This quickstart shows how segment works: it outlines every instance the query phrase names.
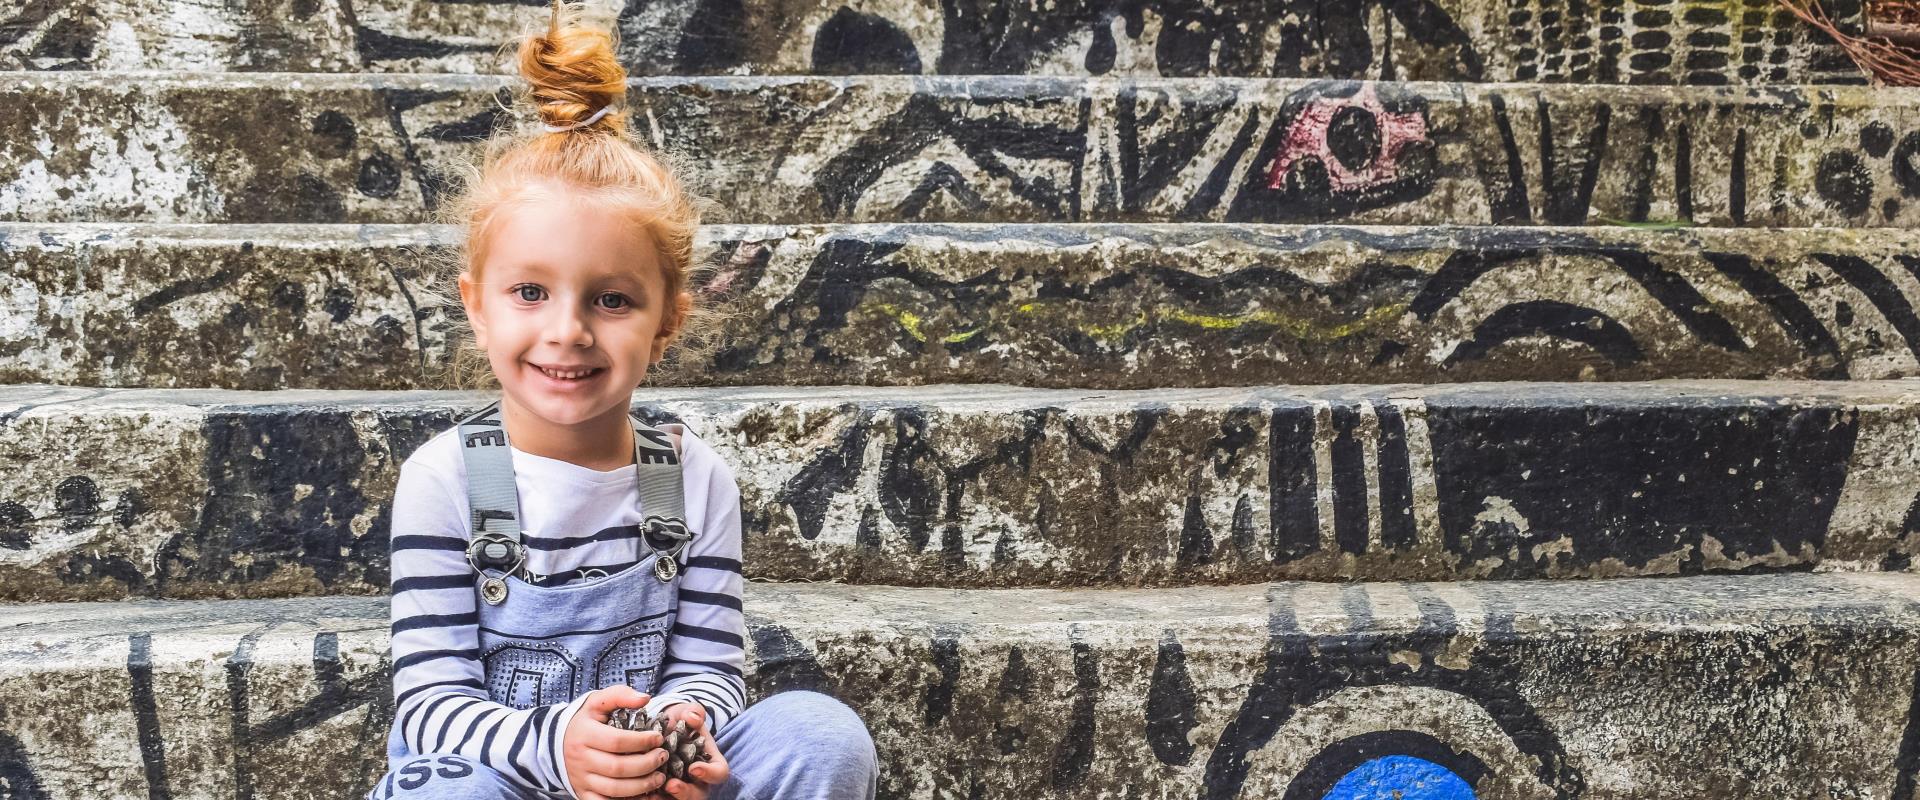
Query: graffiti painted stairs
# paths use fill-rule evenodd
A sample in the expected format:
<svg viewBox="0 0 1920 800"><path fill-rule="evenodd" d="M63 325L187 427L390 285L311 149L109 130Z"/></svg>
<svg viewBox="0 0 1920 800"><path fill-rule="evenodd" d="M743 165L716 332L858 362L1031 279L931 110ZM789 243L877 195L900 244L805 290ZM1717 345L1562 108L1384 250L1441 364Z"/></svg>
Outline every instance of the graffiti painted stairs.
<svg viewBox="0 0 1920 800"><path fill-rule="evenodd" d="M692 162L730 215L698 245L721 268L706 291L743 314L740 335L684 384L639 393L639 414L689 423L734 464L744 498L752 692L813 688L847 699L874 728L888 798L1108 797L1914 798L1920 774L1920 576L1920 249L1920 93L1866 88L1841 53L1764 0L1505 0L1085 2L633 0L616 9L636 125ZM405 456L487 397L435 390L422 376L448 352L449 312L418 300L421 259L450 240L425 222L446 185L437 170L503 119L503 45L544 18L538 3L449 0L291 0L281 3L30 0L1 12L0 191L0 509L0 793L10 797L356 798L385 767L388 498Z"/></svg>

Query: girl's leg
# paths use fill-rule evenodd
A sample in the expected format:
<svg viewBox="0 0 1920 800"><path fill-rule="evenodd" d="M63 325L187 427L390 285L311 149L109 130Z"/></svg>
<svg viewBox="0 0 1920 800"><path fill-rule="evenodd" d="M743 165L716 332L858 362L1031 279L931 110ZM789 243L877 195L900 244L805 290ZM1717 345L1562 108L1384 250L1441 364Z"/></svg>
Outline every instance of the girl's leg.
<svg viewBox="0 0 1920 800"><path fill-rule="evenodd" d="M749 706L718 735L716 743L729 762L731 779L711 789L711 800L873 800L877 789L878 773L877 755L869 732L855 711L830 696L810 691L789 691L767 697Z"/></svg>
<svg viewBox="0 0 1920 800"><path fill-rule="evenodd" d="M513 783L492 769L463 756L440 754L428 754L415 757L389 772L367 794L365 800L524 800L549 796L543 793L531 792Z"/></svg>

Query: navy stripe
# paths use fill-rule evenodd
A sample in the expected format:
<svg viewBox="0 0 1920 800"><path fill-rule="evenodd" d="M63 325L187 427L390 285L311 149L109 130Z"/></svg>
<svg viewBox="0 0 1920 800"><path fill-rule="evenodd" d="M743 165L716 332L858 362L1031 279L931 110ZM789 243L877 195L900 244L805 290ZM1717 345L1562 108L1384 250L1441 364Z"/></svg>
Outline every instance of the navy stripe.
<svg viewBox="0 0 1920 800"><path fill-rule="evenodd" d="M708 706L710 717L712 707L730 707L731 703L709 692L700 691L693 687L683 687L676 690L681 693L705 702L701 704Z"/></svg>
<svg viewBox="0 0 1920 800"><path fill-rule="evenodd" d="M557 538L535 537L529 538L524 542L530 550L556 551L570 549L598 542L625 539L637 539L641 533L637 524L608 528L587 536Z"/></svg>
<svg viewBox="0 0 1920 800"><path fill-rule="evenodd" d="M739 691L738 687L744 686L744 682L719 673L707 672L681 672L669 674L663 678L668 691L675 690L679 686L721 686L733 691Z"/></svg>
<svg viewBox="0 0 1920 800"><path fill-rule="evenodd" d="M470 702L450 712L447 716L434 740L422 742L423 752L435 752L440 751L447 740L448 733L460 713L480 705L484 702L477 698L472 698Z"/></svg>
<svg viewBox="0 0 1920 800"><path fill-rule="evenodd" d="M392 625L392 633L397 634L407 631L420 629L475 624L479 621L477 611L459 614L441 615L416 615L396 620Z"/></svg>
<svg viewBox="0 0 1920 800"><path fill-rule="evenodd" d="M406 591L457 588L471 588L476 580L472 574L457 574L459 575L427 576L400 579L393 582L391 589L392 593L399 594Z"/></svg>
<svg viewBox="0 0 1920 800"><path fill-rule="evenodd" d="M457 686L479 690L485 689L485 685L480 680L471 678L441 681L424 684L408 689L397 696L394 704L394 708L400 708L405 706L407 700L418 693L438 687L451 686Z"/></svg>
<svg viewBox="0 0 1920 800"><path fill-rule="evenodd" d="M491 746L502 726L507 720L512 718L512 713L500 715L502 718L490 725L487 735L483 739L479 752L478 759L484 764L494 768L491 753Z"/></svg>
<svg viewBox="0 0 1920 800"><path fill-rule="evenodd" d="M673 628L673 635L699 639L744 648L744 641L741 636L729 632L697 626L676 623Z"/></svg>
<svg viewBox="0 0 1920 800"><path fill-rule="evenodd" d="M714 556L696 556L687 559L686 566L691 569L697 568L704 569L723 570L741 574L741 564L740 560Z"/></svg>
<svg viewBox="0 0 1920 800"><path fill-rule="evenodd" d="M535 635L506 632L482 626L478 627L478 630L502 636L526 639L551 639L563 637L604 633L620 629L637 623L659 618L666 615L669 611L662 611L656 613L637 618L617 625L601 629L569 631L545 635Z"/></svg>
<svg viewBox="0 0 1920 800"><path fill-rule="evenodd" d="M674 658L667 674L672 674L671 670L672 666L687 665L696 665L737 677L743 677L742 669L729 663L688 659ZM696 672L692 674L702 674Z"/></svg>
<svg viewBox="0 0 1920 800"><path fill-rule="evenodd" d="M548 757L548 762L553 772L553 776L556 786L565 788L564 765L564 757L560 749L565 733L559 728L564 715L556 711L549 720L546 730L546 746Z"/></svg>
<svg viewBox="0 0 1920 800"><path fill-rule="evenodd" d="M390 544L390 551L394 552L411 549L465 551L469 543L465 538L455 537L420 535L402 535L392 537Z"/></svg>
<svg viewBox="0 0 1920 800"><path fill-rule="evenodd" d="M456 649L423 651L412 653L395 661L393 669L397 671L425 662L448 657L461 657L471 659L477 659L477 650L473 648L466 649Z"/></svg>
<svg viewBox="0 0 1920 800"><path fill-rule="evenodd" d="M672 691L677 691L697 689L725 689L725 695L714 695L718 697L726 696L734 698L739 704L744 705L745 699L742 690L733 683L711 673L695 673L694 675L705 676L708 680L688 680L675 685Z"/></svg>
<svg viewBox="0 0 1920 800"><path fill-rule="evenodd" d="M486 720L509 712L503 707L496 707L483 710L469 726L455 747L456 751L459 746L472 741L474 734Z"/></svg>
<svg viewBox="0 0 1920 800"><path fill-rule="evenodd" d="M700 591L682 588L678 593L680 601L730 608L738 611L742 610L742 599L735 595Z"/></svg>
<svg viewBox="0 0 1920 800"><path fill-rule="evenodd" d="M460 694L446 694L422 702L413 708L402 721L401 729L403 737L408 737L422 745L422 752L431 752L422 740L426 727L434 709L443 704L457 698L468 697ZM418 714L421 722L419 734L412 734L411 729L411 720Z"/></svg>
<svg viewBox="0 0 1920 800"><path fill-rule="evenodd" d="M544 782L522 763L520 753L527 741L530 733L550 712L552 707L543 705L536 707L533 713L524 721L507 754L509 762L518 773L525 778L529 784L538 786Z"/></svg>
<svg viewBox="0 0 1920 800"><path fill-rule="evenodd" d="M422 741L423 752L435 752L441 749L441 743L445 742L448 734L453 724L457 719L459 714L474 707L480 700L474 697L474 701L452 711L445 719L434 739Z"/></svg>

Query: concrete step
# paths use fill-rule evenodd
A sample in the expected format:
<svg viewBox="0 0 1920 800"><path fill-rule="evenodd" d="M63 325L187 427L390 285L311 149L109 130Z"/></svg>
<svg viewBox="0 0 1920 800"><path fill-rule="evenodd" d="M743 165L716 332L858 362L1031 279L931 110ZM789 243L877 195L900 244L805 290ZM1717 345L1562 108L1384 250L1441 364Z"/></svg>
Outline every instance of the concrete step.
<svg viewBox="0 0 1920 800"><path fill-rule="evenodd" d="M966 0L938 4L901 0L844 3L815 0L738 0L723 8L690 1L636 3L599 0L591 4L619 30L621 59L632 74L1002 74L1379 78L1597 83L1864 83L1863 75L1828 38L1766 0L1703 0L1679 8L1651 0L1603 2L1436 0L1380 6L1269 0L1115 2L1104 0L1027 4ZM510 44L548 19L544 4L439 0L321 0L243 4L140 0L75 0L32 3L0 20L0 69L513 73ZM1832 11L1850 28L1858 26L1859 4L1845 1Z"/></svg>
<svg viewBox="0 0 1920 800"><path fill-rule="evenodd" d="M713 385L988 383L1116 388L1274 384L1696 378L1883 378L1920 375L1920 252L1900 229L1372 228L1202 224L852 224L802 227L718 226L706 228L698 257L718 266L709 302L741 314L730 343L675 380ZM135 387L395 389L444 388L453 314L421 294L426 270L455 232L430 226L0 224L0 249L10 266L0 280L0 382Z"/></svg>
<svg viewBox="0 0 1920 800"><path fill-rule="evenodd" d="M891 389L846 386L657 390L640 397L644 418L685 422L727 459L741 488L746 572L751 578L966 587L1187 585L1282 579L1570 578L1773 571L1906 569L1920 543L1920 380L1811 383L1462 384L1230 389L1040 390L973 384ZM376 594L387 589L388 505L400 463L426 440L497 396L479 392L273 392L104 390L37 385L0 388L0 558L0 601Z"/></svg>
<svg viewBox="0 0 1920 800"><path fill-rule="evenodd" d="M1547 582L1283 584L1144 590L972 590L749 584L750 698L796 689L825 691L853 705L873 732L882 764L881 798L981 798L1050 797L1391 797L1395 772L1425 772L1458 794L1433 796L1642 800L1713 797L1903 797L1916 778L1915 678L1920 665L1920 576L1834 574ZM384 598L312 598L295 600L26 605L0 608L0 695L14 711L0 725L0 757L11 787L39 789L38 797L215 797L332 798L358 796L384 771L383 741L391 717ZM1338 784L1379 794L1327 793Z"/></svg>
<svg viewBox="0 0 1920 800"><path fill-rule="evenodd" d="M737 222L952 221L1006 222L1183 221L1585 225L1624 220L1727 226L1911 226L1919 222L1920 89L1657 87L1198 79L853 77L635 79L629 97L637 131L702 168L704 185ZM476 152L476 139L509 117L497 105L511 85L505 77L170 73L10 73L0 82L0 220L47 221L421 223L438 203L450 158Z"/></svg>

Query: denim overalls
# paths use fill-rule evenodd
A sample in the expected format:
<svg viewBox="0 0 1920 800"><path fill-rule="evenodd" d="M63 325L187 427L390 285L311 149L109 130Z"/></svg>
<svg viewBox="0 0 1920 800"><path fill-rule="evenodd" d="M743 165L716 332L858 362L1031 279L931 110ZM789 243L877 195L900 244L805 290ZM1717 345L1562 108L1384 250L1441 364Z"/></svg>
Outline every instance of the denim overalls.
<svg viewBox="0 0 1920 800"><path fill-rule="evenodd" d="M472 510L469 561L475 568L480 659L490 700L518 709L569 701L589 691L624 682L637 691L653 695L676 615L680 556L695 535L686 528L680 458L669 435L629 416L634 427L646 556L610 575L534 576L518 566L523 561L516 486L497 401L458 424ZM871 738L856 713L830 696L794 690L751 705L717 734L715 743L728 760L732 778L710 790L712 798L873 798L877 787L877 760ZM480 763L457 755L409 753L396 723L388 739L389 771L368 794L369 800L392 798L517 798L566 797L525 789Z"/></svg>

